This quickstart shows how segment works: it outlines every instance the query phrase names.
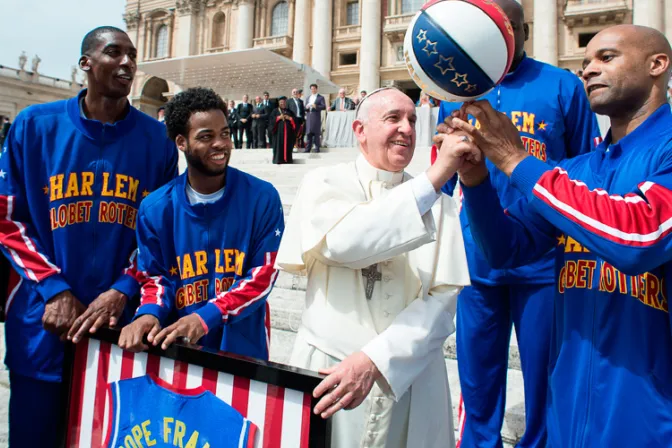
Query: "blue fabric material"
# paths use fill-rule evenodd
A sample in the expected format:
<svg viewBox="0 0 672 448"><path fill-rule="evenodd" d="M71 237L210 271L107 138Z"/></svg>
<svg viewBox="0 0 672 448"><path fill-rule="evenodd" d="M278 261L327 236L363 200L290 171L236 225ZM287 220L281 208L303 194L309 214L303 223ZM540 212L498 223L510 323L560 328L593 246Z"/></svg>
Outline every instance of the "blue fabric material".
<svg viewBox="0 0 672 448"><path fill-rule="evenodd" d="M284 217L279 194L271 184L228 166L226 174L226 185L223 196L215 202L206 204L190 204L186 195L187 173L183 174L162 188L153 193L142 203L139 214L137 235L139 251L138 266L143 282L141 305L136 315L153 314L165 326L179 318L194 313L199 314L210 331L201 341L201 345L267 360L269 356L266 323L267 313L266 300L277 277L274 262L284 228Z"/></svg>
<svg viewBox="0 0 672 448"><path fill-rule="evenodd" d="M164 125L129 105L126 117L112 125L81 117L78 100L87 94L84 89L78 96L64 101L31 106L22 111L15 120L0 156L0 240L3 252L22 278L6 317L7 353L5 362L12 371L39 379L60 382L63 347L57 337L43 329L41 321L46 301L63 291L70 290L84 305L88 305L100 294L112 288L132 297L139 291L135 277L124 272L135 249L135 222L138 206L145 196L177 175L177 148L167 137ZM129 320L135 305L130 305L121 322Z"/></svg>
<svg viewBox="0 0 672 448"><path fill-rule="evenodd" d="M672 113L665 103L633 131L613 145L610 134L594 152L563 161L554 169L529 156L512 172L511 183L523 196L504 213L492 183L487 180L475 188L464 188L465 207L475 240L490 264L500 269L525 264L552 249L555 260L556 287L550 353L547 427L549 447L669 446L672 435L672 328L668 299L672 292L672 235L669 231L672 199Z"/></svg>
<svg viewBox="0 0 672 448"><path fill-rule="evenodd" d="M62 420L64 409L61 383L50 382L36 379L10 372L10 381L11 391L9 403L9 448L34 447L55 448L59 446L59 424Z"/></svg>

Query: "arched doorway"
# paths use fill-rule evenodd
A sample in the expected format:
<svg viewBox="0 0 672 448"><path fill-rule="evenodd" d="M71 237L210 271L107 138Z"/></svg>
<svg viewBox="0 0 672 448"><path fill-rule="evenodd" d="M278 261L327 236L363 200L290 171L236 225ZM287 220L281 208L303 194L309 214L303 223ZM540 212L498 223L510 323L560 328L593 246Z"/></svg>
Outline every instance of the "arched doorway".
<svg viewBox="0 0 672 448"><path fill-rule="evenodd" d="M167 81L156 77L152 77L146 81L142 89L141 94L140 103L138 108L142 111L155 118L157 118L158 109L165 104L168 100L165 94L169 94L169 87Z"/></svg>

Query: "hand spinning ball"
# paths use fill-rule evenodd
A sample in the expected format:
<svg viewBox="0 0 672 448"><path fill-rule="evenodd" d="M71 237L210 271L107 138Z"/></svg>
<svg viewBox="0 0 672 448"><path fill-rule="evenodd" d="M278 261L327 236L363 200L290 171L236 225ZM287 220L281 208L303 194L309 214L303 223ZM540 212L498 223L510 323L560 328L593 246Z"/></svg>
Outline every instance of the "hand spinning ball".
<svg viewBox="0 0 672 448"><path fill-rule="evenodd" d="M510 67L514 53L514 36L510 21L500 6L490 0L433 0L426 3L411 21L406 33L404 43L404 58L411 77L419 87L432 97L453 102L461 102L474 100L486 94L504 78Z"/></svg>

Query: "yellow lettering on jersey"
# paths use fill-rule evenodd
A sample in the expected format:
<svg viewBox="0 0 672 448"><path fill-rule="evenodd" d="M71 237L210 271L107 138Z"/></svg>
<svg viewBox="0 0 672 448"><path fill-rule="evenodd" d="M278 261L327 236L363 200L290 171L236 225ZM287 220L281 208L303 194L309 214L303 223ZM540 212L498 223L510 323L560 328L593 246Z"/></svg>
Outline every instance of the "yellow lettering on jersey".
<svg viewBox="0 0 672 448"><path fill-rule="evenodd" d="M82 177L80 195L83 196L93 196L92 188L91 188L94 182L94 172L81 172Z"/></svg>
<svg viewBox="0 0 672 448"><path fill-rule="evenodd" d="M521 127L518 123L522 113L518 111L512 111L511 114L511 120L512 122L516 127L518 131L521 131Z"/></svg>
<svg viewBox="0 0 672 448"><path fill-rule="evenodd" d="M133 438L139 448L143 448L142 439L143 436L142 431L140 425L136 425L132 427L131 432L133 436Z"/></svg>
<svg viewBox="0 0 672 448"><path fill-rule="evenodd" d="M101 195L104 196L113 196L114 192L108 188L108 185L110 173L104 171L103 176L103 183Z"/></svg>
<svg viewBox="0 0 672 448"><path fill-rule="evenodd" d="M207 261L207 253L204 251L198 251L194 254L196 261L196 275L198 276L203 275L208 273L207 266L206 267Z"/></svg>
<svg viewBox="0 0 672 448"><path fill-rule="evenodd" d="M189 254L185 254L183 259L182 274L182 279L188 279L194 277L195 275L191 258Z"/></svg>
<svg viewBox="0 0 672 448"><path fill-rule="evenodd" d="M63 186L64 174L59 174L55 176L50 176L50 190L51 194L50 197L50 201L62 199L63 195Z"/></svg>
<svg viewBox="0 0 672 448"><path fill-rule="evenodd" d="M173 441L173 446L179 446L180 448L184 448L183 443L183 439L185 434L186 428L185 424L179 420L175 420L175 429Z"/></svg>
<svg viewBox="0 0 672 448"><path fill-rule="evenodd" d="M169 425L175 421L172 417L164 417L163 420L163 440L164 444L170 443L169 442L169 436L172 431L172 427Z"/></svg>
<svg viewBox="0 0 672 448"><path fill-rule="evenodd" d="M150 420L145 420L141 425L142 430L145 442L149 448L150 447L156 445L156 440L151 438L151 432L146 428L151 424Z"/></svg>
<svg viewBox="0 0 672 448"><path fill-rule="evenodd" d="M523 112L523 123L522 132L526 132L531 134L534 135L535 131L535 114L531 113Z"/></svg>
<svg viewBox="0 0 672 448"><path fill-rule="evenodd" d="M124 183L128 182L128 176L123 174L116 174L116 176L115 197L124 199L128 198L126 192L122 191L125 188L126 184Z"/></svg>
<svg viewBox="0 0 672 448"><path fill-rule="evenodd" d="M138 447L131 436L132 435L126 435L124 439L124 448L138 448Z"/></svg>
<svg viewBox="0 0 672 448"><path fill-rule="evenodd" d="M225 271L226 273L230 273L235 272L235 267L233 263L234 261L234 250L232 249L225 249L224 252L225 267Z"/></svg>
<svg viewBox="0 0 672 448"><path fill-rule="evenodd" d="M236 275L241 276L242 276L244 259L245 258L245 254L244 252L240 252L236 249L236 256L235 254L236 262Z"/></svg>
<svg viewBox="0 0 672 448"><path fill-rule="evenodd" d="M78 182L77 173L70 173L68 177L68 182L66 192L64 196L66 198L75 196L75 197L79 196L79 189Z"/></svg>
<svg viewBox="0 0 672 448"><path fill-rule="evenodd" d="M185 448L196 448L199 435L198 431L193 431Z"/></svg>
<svg viewBox="0 0 672 448"><path fill-rule="evenodd" d="M134 177L128 176L128 192L127 196L129 200L136 202L137 200L137 194L139 186L139 180L132 178Z"/></svg>
<svg viewBox="0 0 672 448"><path fill-rule="evenodd" d="M217 273L224 273L224 266L220 263L221 251L220 249L215 249L215 262L216 260L215 271Z"/></svg>

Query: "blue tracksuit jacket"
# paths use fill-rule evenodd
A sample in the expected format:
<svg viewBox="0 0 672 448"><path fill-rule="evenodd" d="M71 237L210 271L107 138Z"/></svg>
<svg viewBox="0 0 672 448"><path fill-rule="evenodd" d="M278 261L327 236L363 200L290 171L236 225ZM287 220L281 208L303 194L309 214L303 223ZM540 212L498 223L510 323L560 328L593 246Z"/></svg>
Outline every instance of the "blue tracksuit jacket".
<svg viewBox="0 0 672 448"><path fill-rule="evenodd" d="M266 300L279 273L273 267L284 227L284 218L279 194L272 185L232 167L227 167L225 193L218 201L208 204L190 204L186 194L187 173L185 173L150 195L140 208L137 231L138 247L138 273L142 284L141 305L135 315L152 314L165 326L178 318L196 312L209 328L200 345L267 360L270 316Z"/></svg>
<svg viewBox="0 0 672 448"><path fill-rule="evenodd" d="M596 119L590 108L581 80L574 74L550 65L525 57L513 73L508 74L500 85L483 98L488 100L495 109L508 115L520 131L521 139L530 154L552 166L564 159L588 152L593 148L600 135ZM547 284L553 282L553 261L551 253L530 264L516 269L492 269L475 247L466 216L463 212L461 217L470 273L473 282L490 285L525 283L530 284ZM521 197L520 193L511 186L507 177L488 162L492 183L498 192L502 206L506 208ZM461 107L462 103L442 102L437 123L442 123L451 112ZM457 180L457 176L442 189L447 194L452 195Z"/></svg>
<svg viewBox="0 0 672 448"><path fill-rule="evenodd" d="M666 103L636 129L616 144L610 144L610 136L592 153L563 161L555 169L529 156L513 172L510 184L524 196L503 212L491 181L473 188L464 188L464 204L475 240L492 265L501 268L520 266L553 248L555 258L556 296L549 373L548 446L560 448L593 447L667 447L672 445L672 328L668 300L672 291L672 113Z"/></svg>
<svg viewBox="0 0 672 448"><path fill-rule="evenodd" d="M100 294L113 287L131 297L137 293L138 285L134 275L126 273L129 257L135 249L135 223L138 206L145 196L177 175L177 148L167 137L164 125L132 107L124 119L112 125L82 118L78 100L86 94L84 89L77 97L64 101L32 106L21 112L13 124L0 156L0 242L3 251L22 278L8 299L6 328L7 348L6 364L15 373L49 381L60 381L63 346L56 336L45 331L41 322L46 301L63 291L70 290L83 304L88 305Z"/></svg>

